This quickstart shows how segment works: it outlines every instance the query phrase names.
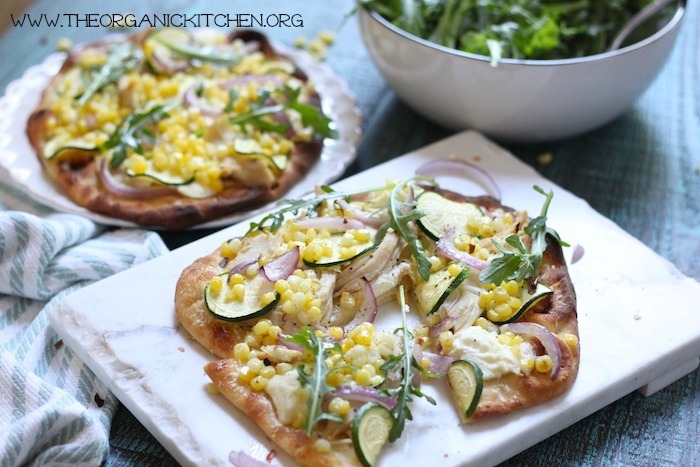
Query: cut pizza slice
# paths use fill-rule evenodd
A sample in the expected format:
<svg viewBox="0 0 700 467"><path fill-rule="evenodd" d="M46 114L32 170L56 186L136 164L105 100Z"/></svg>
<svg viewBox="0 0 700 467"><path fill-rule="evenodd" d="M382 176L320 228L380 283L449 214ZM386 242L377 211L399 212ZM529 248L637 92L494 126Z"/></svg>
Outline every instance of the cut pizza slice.
<svg viewBox="0 0 700 467"><path fill-rule="evenodd" d="M392 431L404 429L397 411L406 410L405 394L401 392L402 382L411 380L412 369L404 370L400 363L411 361L401 357L405 348L398 333L377 331L371 323L364 322L345 334L341 328L330 328L327 333L307 327L295 335L280 339L280 329L267 319L259 320L243 342L236 345L234 358L210 362L204 368L219 392L255 422L265 434L303 465L365 465L373 465ZM263 344L271 338L279 343Z"/></svg>
<svg viewBox="0 0 700 467"><path fill-rule="evenodd" d="M427 327L423 341L426 350L437 352L454 361L448 373L449 386L462 422L470 422L490 415L501 415L549 400L565 392L573 383L577 373L579 358L578 331L575 294L559 241L546 227L544 221L550 194L541 218L530 220L523 213L489 202L459 197L453 193L431 193L432 215L424 221L436 239L435 253L443 267L431 275L429 282L419 282L413 291ZM450 213L465 212L470 216L444 215L440 214L442 194L451 199L444 203ZM536 269L519 278L521 270L536 260ZM500 278L498 284L488 281L494 277ZM457 223L453 219L467 221Z"/></svg>

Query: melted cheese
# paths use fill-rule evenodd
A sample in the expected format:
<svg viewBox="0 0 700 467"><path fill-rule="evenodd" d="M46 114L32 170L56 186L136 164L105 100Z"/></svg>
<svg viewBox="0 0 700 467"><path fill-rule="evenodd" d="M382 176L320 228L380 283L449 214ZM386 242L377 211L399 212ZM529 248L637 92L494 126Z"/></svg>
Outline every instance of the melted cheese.
<svg viewBox="0 0 700 467"><path fill-rule="evenodd" d="M518 345L520 355L516 357L512 346L499 343L498 334L486 330L479 326L471 326L460 330L454 336L454 343L449 355L456 359L467 359L477 364L482 371L484 380L497 378L510 373L521 374L521 359L534 358L534 352L531 345L525 342Z"/></svg>
<svg viewBox="0 0 700 467"><path fill-rule="evenodd" d="M267 393L271 398L277 414L277 416L282 424L289 425L298 417L300 413L306 414L307 406L308 390L302 388L297 371L290 371L284 374L272 376L269 381L265 389Z"/></svg>

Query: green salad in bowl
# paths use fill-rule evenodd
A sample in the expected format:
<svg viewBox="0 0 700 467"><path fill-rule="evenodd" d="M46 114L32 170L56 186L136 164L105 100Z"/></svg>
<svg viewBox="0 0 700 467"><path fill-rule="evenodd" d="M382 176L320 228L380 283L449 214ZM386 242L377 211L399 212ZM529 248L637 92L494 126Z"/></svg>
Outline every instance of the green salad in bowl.
<svg viewBox="0 0 700 467"><path fill-rule="evenodd" d="M490 56L493 62L498 62L502 58L544 60L564 59L588 56L605 52L618 32L631 17L654 0L360 0L363 6L375 11L397 27L411 34L449 48L480 55ZM654 31L642 28L630 40L639 40Z"/></svg>

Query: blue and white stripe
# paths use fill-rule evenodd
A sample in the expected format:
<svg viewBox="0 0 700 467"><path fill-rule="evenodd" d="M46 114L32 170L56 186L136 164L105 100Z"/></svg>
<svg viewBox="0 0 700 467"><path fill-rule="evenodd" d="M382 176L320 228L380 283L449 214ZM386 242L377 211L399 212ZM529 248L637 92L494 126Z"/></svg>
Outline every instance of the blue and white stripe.
<svg viewBox="0 0 700 467"><path fill-rule="evenodd" d="M65 296L86 285L148 260L168 251L156 233L135 229L110 230L80 216L56 213L36 203L10 185L0 180L0 467L24 465L55 465L86 466L99 465L106 457L109 447L109 425L118 404L117 400L95 376L60 340L48 323L48 314ZM98 405L95 401L96 395L105 402Z"/></svg>

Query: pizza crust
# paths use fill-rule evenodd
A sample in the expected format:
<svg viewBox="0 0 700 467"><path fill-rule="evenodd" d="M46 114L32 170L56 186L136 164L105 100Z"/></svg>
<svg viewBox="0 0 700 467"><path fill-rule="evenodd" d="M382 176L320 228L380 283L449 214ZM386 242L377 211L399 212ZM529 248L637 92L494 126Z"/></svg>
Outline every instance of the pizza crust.
<svg viewBox="0 0 700 467"><path fill-rule="evenodd" d="M236 360L228 359L208 363L204 368L205 371L220 392L239 409L254 421L264 433L302 465L307 466L329 467L342 466L357 466L361 465L355 454L351 440L340 440L332 443L331 453L320 453L314 448L314 443L319 437L324 438L326 434L322 426L313 437L309 437L301 430L284 425L279 421L272 402L263 392L256 392L248 385L240 382L238 376L242 364Z"/></svg>

